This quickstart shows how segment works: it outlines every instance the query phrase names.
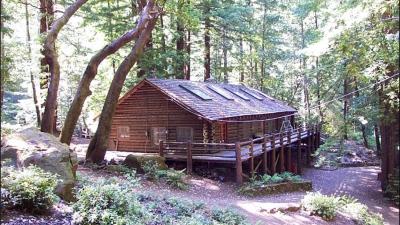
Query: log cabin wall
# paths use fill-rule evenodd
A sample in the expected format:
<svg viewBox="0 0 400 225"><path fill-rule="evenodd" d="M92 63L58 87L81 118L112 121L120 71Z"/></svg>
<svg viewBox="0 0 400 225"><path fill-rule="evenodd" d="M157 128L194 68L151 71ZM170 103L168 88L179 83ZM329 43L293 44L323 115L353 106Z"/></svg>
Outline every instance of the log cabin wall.
<svg viewBox="0 0 400 225"><path fill-rule="evenodd" d="M118 150L123 151L146 152L157 152L159 147L152 142L152 128L167 128L166 137L168 141L176 141L177 137L177 127L189 127L193 128L193 141L198 142L203 142L203 121L196 116L183 109L172 101L168 100L169 97L157 89L146 83L141 86L136 91L117 106L112 124L109 147L111 149L116 150L116 145L118 145ZM121 128L130 127L122 131L129 133L121 134Z"/></svg>

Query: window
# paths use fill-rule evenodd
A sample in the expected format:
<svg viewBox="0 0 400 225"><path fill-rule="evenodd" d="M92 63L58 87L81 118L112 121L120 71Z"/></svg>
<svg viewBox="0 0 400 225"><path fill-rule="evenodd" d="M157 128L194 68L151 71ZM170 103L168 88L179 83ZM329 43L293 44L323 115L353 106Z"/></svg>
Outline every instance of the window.
<svg viewBox="0 0 400 225"><path fill-rule="evenodd" d="M264 99L254 93L246 89L242 88L240 88L240 90L257 99L258 100L262 101Z"/></svg>
<svg viewBox="0 0 400 225"><path fill-rule="evenodd" d="M234 100L229 93L222 89L218 87L211 86L207 86L207 87L221 96L228 100Z"/></svg>
<svg viewBox="0 0 400 225"><path fill-rule="evenodd" d="M129 126L118 126L117 129L117 137L120 139L129 138Z"/></svg>
<svg viewBox="0 0 400 225"><path fill-rule="evenodd" d="M151 130L151 135L152 143L155 145L159 145L159 142L162 141L166 142L167 131L165 127L153 127Z"/></svg>
<svg viewBox="0 0 400 225"><path fill-rule="evenodd" d="M251 100L239 92L237 91L231 90L227 88L224 88L227 90L239 97L243 99L244 100L248 101Z"/></svg>
<svg viewBox="0 0 400 225"><path fill-rule="evenodd" d="M211 100L213 99L208 95L202 91L198 89L196 89L192 87L184 85L179 85L179 86L187 91L192 94L201 99L206 101Z"/></svg>
<svg viewBox="0 0 400 225"><path fill-rule="evenodd" d="M177 127L177 136L176 141L178 142L182 142L193 141L193 128L189 127Z"/></svg>

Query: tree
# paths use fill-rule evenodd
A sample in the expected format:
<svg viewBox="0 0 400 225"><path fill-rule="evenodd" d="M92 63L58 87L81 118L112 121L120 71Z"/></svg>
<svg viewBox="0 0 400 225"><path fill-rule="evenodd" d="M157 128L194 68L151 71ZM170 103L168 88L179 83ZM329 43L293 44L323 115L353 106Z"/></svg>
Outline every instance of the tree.
<svg viewBox="0 0 400 225"><path fill-rule="evenodd" d="M55 47L55 43L58 35L63 26L68 23L69 20L74 14L87 0L76 0L72 5L68 7L60 18L53 22L51 28L46 37L44 44L44 51L45 57L49 61L45 62L49 65L50 76L51 80L48 88L44 111L41 126L41 131L48 133L53 133L55 129L56 109L58 92L60 77L60 66L58 60L58 56L57 51Z"/></svg>
<svg viewBox="0 0 400 225"><path fill-rule="evenodd" d="M34 76L31 68L29 68L30 78L32 90L33 99L35 107L37 122L37 126L40 126L41 122L40 106L39 105L36 88ZM32 52L31 43L30 26L29 19L28 4L27 0L25 2L25 11L26 29L27 43L28 53L28 57L29 63L32 63Z"/></svg>
<svg viewBox="0 0 400 225"><path fill-rule="evenodd" d="M151 18L149 15L151 15L151 7L144 7L141 16L138 21L136 27L130 30L123 35L113 41L98 52L91 58L85 70L80 82L76 93L73 101L68 111L60 137L60 141L69 145L77 122L82 110L82 108L86 100L91 94L90 85L97 73L97 69L104 59L118 51L121 48L133 40L138 38L142 32L146 29L148 23Z"/></svg>
<svg viewBox="0 0 400 225"><path fill-rule="evenodd" d="M143 10L140 21L146 21L145 27L141 32L139 37L136 41L131 51L118 68L113 79L104 104L101 115L100 115L98 127L95 134L90 143L87 151L86 158L88 160L99 164L104 158L107 149L112 120L116 107L118 99L122 89L124 82L129 71L137 61L142 53L144 48L150 37L150 35L155 26L158 17L160 13L160 8L151 0L149 0Z"/></svg>

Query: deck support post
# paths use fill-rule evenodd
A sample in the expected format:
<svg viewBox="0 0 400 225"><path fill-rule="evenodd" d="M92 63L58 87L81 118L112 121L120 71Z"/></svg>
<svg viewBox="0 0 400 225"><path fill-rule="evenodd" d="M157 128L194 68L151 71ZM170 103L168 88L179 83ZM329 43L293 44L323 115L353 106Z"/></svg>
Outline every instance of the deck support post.
<svg viewBox="0 0 400 225"><path fill-rule="evenodd" d="M160 157L164 157L164 145L162 140L160 141L159 142L159 153Z"/></svg>
<svg viewBox="0 0 400 225"><path fill-rule="evenodd" d="M301 174L302 168L300 167L302 167L301 163L302 165L302 161L301 144L301 133L302 131L300 126L298 129L297 142L298 146L297 151L297 174Z"/></svg>
<svg viewBox="0 0 400 225"><path fill-rule="evenodd" d="M290 172L292 172L291 161L291 149L292 151L291 146L291 131L288 131L287 136L287 164L286 169Z"/></svg>
<svg viewBox="0 0 400 225"><path fill-rule="evenodd" d="M236 181L238 184L242 184L243 183L242 170L241 150L240 142L236 142L235 145L236 164Z"/></svg>
<svg viewBox="0 0 400 225"><path fill-rule="evenodd" d="M251 177L254 177L255 173L254 168L254 144L253 139L251 139L249 153L250 159L249 163L250 161L250 173Z"/></svg>
<svg viewBox="0 0 400 225"><path fill-rule="evenodd" d="M282 133L279 134L280 138L280 146L281 148L279 153L280 169L280 173L284 172L285 170L285 164L284 166L285 160L284 148L285 149L283 138L284 138Z"/></svg>
<svg viewBox="0 0 400 225"><path fill-rule="evenodd" d="M264 134L263 142L262 143L262 148L263 158L262 162L263 160L263 166L264 172L266 175L268 171L267 156L267 149L266 144L268 139L267 135Z"/></svg>
<svg viewBox="0 0 400 225"><path fill-rule="evenodd" d="M276 152L275 143L276 135L273 134L271 140L271 151L272 149L271 154L271 173L274 174L276 173Z"/></svg>
<svg viewBox="0 0 400 225"><path fill-rule="evenodd" d="M192 159L192 144L189 140L187 143L187 174L191 174L192 172L192 166L193 168Z"/></svg>

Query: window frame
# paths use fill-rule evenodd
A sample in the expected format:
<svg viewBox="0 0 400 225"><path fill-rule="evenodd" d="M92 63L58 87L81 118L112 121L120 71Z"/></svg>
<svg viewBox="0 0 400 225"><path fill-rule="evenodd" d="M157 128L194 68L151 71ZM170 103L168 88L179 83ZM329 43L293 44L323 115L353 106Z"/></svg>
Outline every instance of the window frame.
<svg viewBox="0 0 400 225"><path fill-rule="evenodd" d="M117 126L117 139L129 139L130 137L130 127L128 126Z"/></svg>
<svg viewBox="0 0 400 225"><path fill-rule="evenodd" d="M187 141L193 142L194 138L194 131L193 127L181 126L180 127L176 127L176 141L179 142L189 142ZM177 133L181 132L183 132L181 131L185 129L190 129L190 140L180 140L180 135Z"/></svg>
<svg viewBox="0 0 400 225"><path fill-rule="evenodd" d="M160 138L160 137L162 137L161 141L166 142L167 140L167 128L165 127L151 127L150 132L150 140L153 146L159 146ZM162 129L164 130L164 134L161 136L160 134ZM155 144L156 136L158 140ZM157 132L157 137L156 135Z"/></svg>

